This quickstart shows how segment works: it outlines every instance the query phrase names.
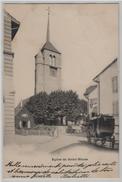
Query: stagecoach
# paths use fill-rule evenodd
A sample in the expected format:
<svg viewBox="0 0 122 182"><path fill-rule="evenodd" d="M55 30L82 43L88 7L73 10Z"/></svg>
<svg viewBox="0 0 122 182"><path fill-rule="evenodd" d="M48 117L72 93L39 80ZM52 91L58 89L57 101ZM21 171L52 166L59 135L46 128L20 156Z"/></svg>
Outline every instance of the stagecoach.
<svg viewBox="0 0 122 182"><path fill-rule="evenodd" d="M88 121L87 128L87 135L88 141L89 143L93 143L97 145L98 143L102 146L105 146L108 142L109 147L114 148L115 141L114 132L115 121L113 116L105 115L100 115L98 116L93 118Z"/></svg>

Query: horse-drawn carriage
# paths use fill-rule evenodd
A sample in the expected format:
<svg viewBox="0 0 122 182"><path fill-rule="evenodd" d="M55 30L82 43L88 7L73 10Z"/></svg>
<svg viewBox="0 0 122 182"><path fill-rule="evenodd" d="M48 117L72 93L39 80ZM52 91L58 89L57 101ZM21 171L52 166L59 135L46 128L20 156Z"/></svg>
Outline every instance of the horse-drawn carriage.
<svg viewBox="0 0 122 182"><path fill-rule="evenodd" d="M105 115L100 115L98 116L93 118L88 121L87 126L87 135L88 141L89 143L93 143L97 145L98 143L103 146L108 142L109 146L109 147L114 148L115 141L114 132L115 121L113 116Z"/></svg>

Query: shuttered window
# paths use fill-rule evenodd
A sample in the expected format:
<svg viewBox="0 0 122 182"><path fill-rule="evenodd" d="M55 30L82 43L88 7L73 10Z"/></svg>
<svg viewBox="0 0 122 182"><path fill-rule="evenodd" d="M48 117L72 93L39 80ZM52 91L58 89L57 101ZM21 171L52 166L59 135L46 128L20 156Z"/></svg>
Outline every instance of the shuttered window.
<svg viewBox="0 0 122 182"><path fill-rule="evenodd" d="M113 93L119 92L118 91L118 77L116 76L115 75L112 79L112 89Z"/></svg>
<svg viewBox="0 0 122 182"><path fill-rule="evenodd" d="M119 113L119 106L118 101L114 101L113 104L113 115L118 115Z"/></svg>

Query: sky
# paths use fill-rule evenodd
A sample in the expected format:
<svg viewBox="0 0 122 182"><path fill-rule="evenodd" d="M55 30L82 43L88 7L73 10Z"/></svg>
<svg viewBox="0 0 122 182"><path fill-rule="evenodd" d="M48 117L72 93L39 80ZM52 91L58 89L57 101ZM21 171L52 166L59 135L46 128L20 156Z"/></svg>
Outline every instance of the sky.
<svg viewBox="0 0 122 182"><path fill-rule="evenodd" d="M15 97L15 106L22 100L34 94L35 78L34 74L35 68L35 59L34 57L44 44L46 40L47 22L48 14L47 10L50 6L50 39L52 44L61 52L62 66L62 89L67 90L71 89L77 92L81 99L86 88L92 84L93 84L92 79L103 69L118 56L118 4L5 4L4 7L10 14L20 22L20 27L12 43L12 50L15 54L14 59L14 86L16 94Z"/></svg>

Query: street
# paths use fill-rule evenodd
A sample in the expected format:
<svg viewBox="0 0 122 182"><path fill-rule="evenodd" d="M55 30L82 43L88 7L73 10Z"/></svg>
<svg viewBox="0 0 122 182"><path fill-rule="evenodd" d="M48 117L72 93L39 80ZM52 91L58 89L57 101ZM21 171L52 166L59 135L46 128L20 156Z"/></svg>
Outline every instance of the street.
<svg viewBox="0 0 122 182"><path fill-rule="evenodd" d="M12 139L13 142L5 145L5 152L7 155L9 150L9 156L14 152L11 152L16 150L16 152L17 156L20 152L21 154L21 156L29 155L33 155L33 153L37 155L41 155L39 154L42 153L54 155L78 155L78 156L83 154L84 157L84 155L88 156L90 153L90 156L97 152L97 156L98 154L102 154L104 153L110 155L108 156L114 155L112 154L118 155L118 151L117 150L113 150L105 147L105 148L101 146L97 146L93 144L89 144L86 137L77 136L65 134L58 137L44 136L45 135L37 136L24 136L16 135L16 137L13 141Z"/></svg>
<svg viewBox="0 0 122 182"><path fill-rule="evenodd" d="M41 136L21 136L17 135L15 140L11 140L15 142L13 142L5 145L3 154L4 160L4 165L6 165L9 161L13 161L15 162L19 161L24 163L33 165L40 164L54 164L60 162L57 160L64 160L62 159L71 160L71 162L75 162L74 159L79 162L82 162L82 160L85 160L89 162L89 163L93 163L97 161L106 163L111 163L116 162L117 165L114 167L114 171L110 173L111 177L117 177L118 175L118 160L119 156L117 150L112 150L108 148L104 148L99 146L96 146L92 144L88 144L87 139L84 137L77 136L71 135L63 135L59 137ZM4 171L4 175L7 176L9 175L5 169ZM108 177L107 173L105 173L104 177ZM101 178L100 174L96 174L99 176L96 176Z"/></svg>

